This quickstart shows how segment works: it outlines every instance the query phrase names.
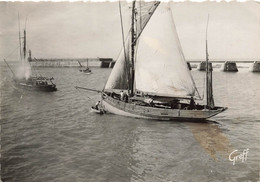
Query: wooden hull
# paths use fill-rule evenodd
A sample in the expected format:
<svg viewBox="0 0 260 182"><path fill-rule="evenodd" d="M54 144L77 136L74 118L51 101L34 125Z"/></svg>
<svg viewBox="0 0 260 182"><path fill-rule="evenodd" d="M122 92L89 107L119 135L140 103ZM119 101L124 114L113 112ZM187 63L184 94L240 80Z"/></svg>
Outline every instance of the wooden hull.
<svg viewBox="0 0 260 182"><path fill-rule="evenodd" d="M132 103L129 103L123 102L106 95L101 96L103 97L101 102L103 109L107 112L119 115L137 118L151 119L162 120L192 120L190 121L199 120L205 120L218 114L226 110L227 108L220 107L216 107L216 109L212 110L190 110L172 109L168 109L153 107L136 105Z"/></svg>
<svg viewBox="0 0 260 182"><path fill-rule="evenodd" d="M98 114L104 114L104 111L103 110L99 110L95 108L92 106L91 108L91 112L94 112Z"/></svg>
<svg viewBox="0 0 260 182"><path fill-rule="evenodd" d="M20 88L31 90L38 91L48 92L52 92L57 91L57 90L56 86L50 85L38 85L38 86L25 83L21 83L15 82L15 85Z"/></svg>

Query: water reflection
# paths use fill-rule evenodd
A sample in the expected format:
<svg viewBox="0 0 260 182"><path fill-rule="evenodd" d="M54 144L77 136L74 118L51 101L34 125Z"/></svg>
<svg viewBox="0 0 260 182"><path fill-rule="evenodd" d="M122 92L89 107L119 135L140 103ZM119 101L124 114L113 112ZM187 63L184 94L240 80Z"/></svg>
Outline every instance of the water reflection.
<svg viewBox="0 0 260 182"><path fill-rule="evenodd" d="M192 132L192 133L194 137L204 150L215 160L216 160L220 153L223 157L227 158L232 151L233 151L233 147L230 144L229 140L221 130L218 125L216 121L209 121L211 122L197 123L187 123L188 126Z"/></svg>

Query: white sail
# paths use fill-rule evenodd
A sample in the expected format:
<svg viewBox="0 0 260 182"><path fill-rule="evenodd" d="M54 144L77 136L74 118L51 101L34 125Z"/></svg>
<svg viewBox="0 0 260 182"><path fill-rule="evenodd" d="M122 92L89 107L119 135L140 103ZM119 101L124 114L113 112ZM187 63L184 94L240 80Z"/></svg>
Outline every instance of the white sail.
<svg viewBox="0 0 260 182"><path fill-rule="evenodd" d="M154 1L150 2L142 1L137 1L136 4L136 9L135 7L136 15L136 39L138 39L146 25L149 21L154 12L160 3L160 1Z"/></svg>
<svg viewBox="0 0 260 182"><path fill-rule="evenodd" d="M108 79L104 89L106 90L111 89L119 89L124 90L128 89L128 77L129 57L129 39L127 39L126 44L126 51L124 54L124 49L122 49L111 73Z"/></svg>
<svg viewBox="0 0 260 182"><path fill-rule="evenodd" d="M161 3L156 10L140 36L138 46L135 69L135 86L137 90L147 93L164 96L181 97L194 96L195 92L195 86L190 72L188 69L180 44L174 23L172 15L171 10L167 4Z"/></svg>
<svg viewBox="0 0 260 182"><path fill-rule="evenodd" d="M127 37L125 41L125 54L123 47L122 49L117 60L116 61L115 65L108 79L104 89L106 90L113 89L130 89L129 85L131 81L130 70L131 61L130 63L130 50L131 32L129 31L127 35ZM159 2L146 2L140 1L137 3L136 10L136 21L137 19L136 26L136 36L138 37L149 20L157 6L158 6ZM130 29L127 25L127 29L131 30Z"/></svg>

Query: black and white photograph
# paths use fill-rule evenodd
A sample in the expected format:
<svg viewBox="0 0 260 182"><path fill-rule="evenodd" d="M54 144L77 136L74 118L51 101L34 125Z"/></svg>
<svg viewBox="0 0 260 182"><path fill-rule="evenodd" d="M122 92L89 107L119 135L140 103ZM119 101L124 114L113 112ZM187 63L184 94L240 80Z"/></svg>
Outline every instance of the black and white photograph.
<svg viewBox="0 0 260 182"><path fill-rule="evenodd" d="M0 182L260 182L260 176L260 1L202 1L198 2L186 1L168 1L116 0L114 1L36 1L0 1L0 8L0 163Z"/></svg>

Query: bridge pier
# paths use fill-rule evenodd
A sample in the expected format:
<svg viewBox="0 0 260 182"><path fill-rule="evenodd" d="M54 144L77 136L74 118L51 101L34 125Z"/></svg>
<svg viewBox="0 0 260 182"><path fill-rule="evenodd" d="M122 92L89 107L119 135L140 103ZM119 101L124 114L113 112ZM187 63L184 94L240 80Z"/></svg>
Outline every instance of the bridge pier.
<svg viewBox="0 0 260 182"><path fill-rule="evenodd" d="M111 58L99 58L100 63L101 61L101 66L99 67L104 68L109 68L110 67L110 63L114 60Z"/></svg>
<svg viewBox="0 0 260 182"><path fill-rule="evenodd" d="M222 67L222 71L227 72L238 72L237 66L235 62L226 61L223 65Z"/></svg>
<svg viewBox="0 0 260 182"><path fill-rule="evenodd" d="M187 62L188 69L191 70L192 70L190 63L191 62Z"/></svg>
<svg viewBox="0 0 260 182"><path fill-rule="evenodd" d="M197 68L197 70L202 71L206 71L206 61L201 61L203 62L200 62ZM212 70L213 72L213 67L211 68ZM209 64L212 64L210 61Z"/></svg>
<svg viewBox="0 0 260 182"><path fill-rule="evenodd" d="M101 62L101 66L99 67L104 68L109 68L110 62L102 61Z"/></svg>
<svg viewBox="0 0 260 182"><path fill-rule="evenodd" d="M111 61L109 67L109 68L113 68L115 64L115 61Z"/></svg>
<svg viewBox="0 0 260 182"><path fill-rule="evenodd" d="M206 71L206 63L207 62L203 61L201 62L200 62L197 69L200 71Z"/></svg>
<svg viewBox="0 0 260 182"><path fill-rule="evenodd" d="M260 61L255 61L252 65L250 69L252 72L260 72Z"/></svg>

